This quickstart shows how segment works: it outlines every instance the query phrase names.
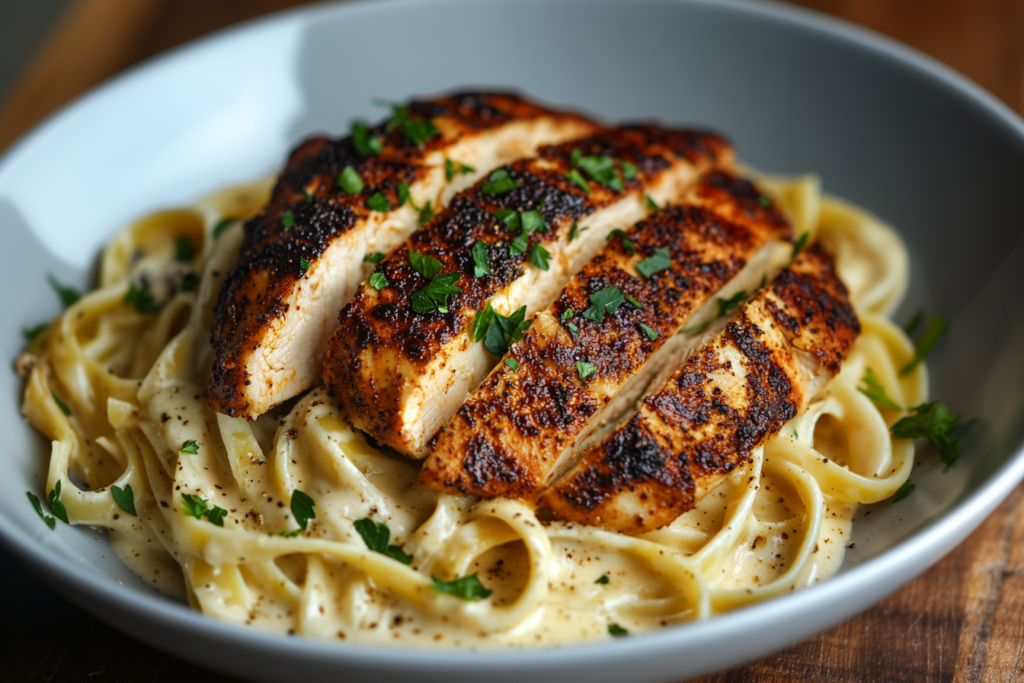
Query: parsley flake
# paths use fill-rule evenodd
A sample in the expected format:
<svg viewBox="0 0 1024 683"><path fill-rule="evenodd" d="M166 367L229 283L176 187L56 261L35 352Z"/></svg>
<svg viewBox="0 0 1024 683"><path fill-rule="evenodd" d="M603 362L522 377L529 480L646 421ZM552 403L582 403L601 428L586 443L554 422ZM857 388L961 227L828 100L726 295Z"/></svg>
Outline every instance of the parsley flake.
<svg viewBox="0 0 1024 683"><path fill-rule="evenodd" d="M179 449L179 453L192 454L198 454L200 447L196 440L186 440Z"/></svg>
<svg viewBox="0 0 1024 683"><path fill-rule="evenodd" d="M175 249L175 260L181 262L190 262L193 258L195 254L195 245L188 237L180 236L175 239L174 247Z"/></svg>
<svg viewBox="0 0 1024 683"><path fill-rule="evenodd" d="M224 527L224 519L227 514L227 510L218 506L213 506L213 508L204 512L204 515L210 522L219 527Z"/></svg>
<svg viewBox="0 0 1024 683"><path fill-rule="evenodd" d="M410 250L408 253L408 260L411 267L419 274L426 279L430 280L443 270L443 264L438 260L428 255L421 254Z"/></svg>
<svg viewBox="0 0 1024 683"><path fill-rule="evenodd" d="M650 341L654 341L658 339L658 332L646 325L640 322L639 326L649 339Z"/></svg>
<svg viewBox="0 0 1024 683"><path fill-rule="evenodd" d="M211 509L207 500L197 495L186 494L183 492L182 497L183 506L186 516L190 516L200 520L204 517L216 526L223 527L225 518L227 513L225 509L215 505Z"/></svg>
<svg viewBox="0 0 1024 683"><path fill-rule="evenodd" d="M212 235L214 239L219 238L223 232L233 224L239 220L238 218L226 217L219 220L214 226L212 230Z"/></svg>
<svg viewBox="0 0 1024 683"><path fill-rule="evenodd" d="M378 154L382 151L383 146L380 138L376 136L370 136L369 127L366 122L357 120L352 123L351 134L355 150L362 156L366 157Z"/></svg>
<svg viewBox="0 0 1024 683"><path fill-rule="evenodd" d="M147 282L142 282L141 286L137 287L134 282L129 284L129 289L123 300L126 304L131 305L139 314L155 314L160 312L163 308L163 304L157 304L150 290Z"/></svg>
<svg viewBox="0 0 1024 683"><path fill-rule="evenodd" d="M892 410L901 410L901 407L885 395L885 391L871 367L867 367L862 381L866 386L864 387L858 386L857 390L866 396L878 406Z"/></svg>
<svg viewBox="0 0 1024 683"><path fill-rule="evenodd" d="M369 279L369 285L375 289L380 290L386 287L389 283L385 275L381 273L373 273Z"/></svg>
<svg viewBox="0 0 1024 683"><path fill-rule="evenodd" d="M474 173L476 169L468 165L461 163L456 163L446 157L445 162L445 173L447 182L451 182L456 174L465 174Z"/></svg>
<svg viewBox="0 0 1024 683"><path fill-rule="evenodd" d="M581 156L576 157L573 165L578 167L595 181L617 192L621 192L623 188L623 180L614 166L614 160L607 156Z"/></svg>
<svg viewBox="0 0 1024 683"><path fill-rule="evenodd" d="M629 239L626 232L621 229L615 229L610 232L606 238L606 241L610 241L614 237L618 236L620 241L621 246L626 253L626 254L631 256L635 254L635 249L632 240Z"/></svg>
<svg viewBox="0 0 1024 683"><path fill-rule="evenodd" d="M608 575L604 574L595 581L596 584L604 585L608 584L610 580Z"/></svg>
<svg viewBox="0 0 1024 683"><path fill-rule="evenodd" d="M583 232L589 229L589 226L584 228L580 229L577 220L574 220L569 232L568 238L569 242L573 241Z"/></svg>
<svg viewBox="0 0 1024 683"><path fill-rule="evenodd" d="M370 210L380 212L387 212L391 210L391 205L386 196L379 192L371 196L367 201L366 205Z"/></svg>
<svg viewBox="0 0 1024 683"><path fill-rule="evenodd" d="M311 262L305 257L300 257L300 270L299 274L300 278L311 266Z"/></svg>
<svg viewBox="0 0 1024 683"><path fill-rule="evenodd" d="M294 214L290 211L284 211L281 215L281 221L283 228L284 232L288 232L294 225Z"/></svg>
<svg viewBox="0 0 1024 683"><path fill-rule="evenodd" d="M381 252L374 252L373 254L369 254L363 257L363 263L370 263L377 264L385 258L385 254Z"/></svg>
<svg viewBox="0 0 1024 683"><path fill-rule="evenodd" d="M590 306L580 314L585 318L599 323L603 321L605 314L614 312L624 301L624 296L620 289L616 286L612 285L589 295Z"/></svg>
<svg viewBox="0 0 1024 683"><path fill-rule="evenodd" d="M507 170L499 168L491 173L488 178L488 181L483 183L481 187L481 192L488 195L502 194L515 189L522 185L512 179Z"/></svg>
<svg viewBox="0 0 1024 683"><path fill-rule="evenodd" d="M193 273L188 273L183 278L180 287L180 291L185 293L193 291L198 288L200 281L200 277Z"/></svg>
<svg viewBox="0 0 1024 683"><path fill-rule="evenodd" d="M915 314L905 327L905 331L908 336L913 336L923 320L924 316L924 311L917 311Z"/></svg>
<svg viewBox="0 0 1024 683"><path fill-rule="evenodd" d="M894 438L928 438L939 451L942 462L949 467L959 457L961 439L951 440L948 434L959 425L959 415L953 415L942 402L932 402L920 405L911 409L913 413L895 423L890 430Z"/></svg>
<svg viewBox="0 0 1024 683"><path fill-rule="evenodd" d="M549 271L549 260L551 255L539 241L534 243L530 250L528 259L531 264L543 271Z"/></svg>
<svg viewBox="0 0 1024 683"><path fill-rule="evenodd" d="M22 327L22 334L30 345L42 336L50 328L50 323L42 323L33 327Z"/></svg>
<svg viewBox="0 0 1024 683"><path fill-rule="evenodd" d="M660 211L660 208L653 198L649 195L645 195L646 205L647 203L647 208L651 211L655 212Z"/></svg>
<svg viewBox="0 0 1024 683"><path fill-rule="evenodd" d="M636 268L644 278L649 278L654 274L671 268L671 256L669 250L664 247L659 247L654 249L654 256L649 257L637 263Z"/></svg>
<svg viewBox="0 0 1024 683"><path fill-rule="evenodd" d="M418 218L418 225L422 227L431 221L436 216L432 208L430 199L428 200L419 213Z"/></svg>
<svg viewBox="0 0 1024 683"><path fill-rule="evenodd" d="M633 164L627 161L623 160L621 164L622 173L625 180L630 180L636 177L638 173L637 167Z"/></svg>
<svg viewBox="0 0 1024 683"><path fill-rule="evenodd" d="M561 314L561 319L565 324L568 329L573 333L578 332L578 327L573 323L571 321L575 314L573 309L567 309Z"/></svg>
<svg viewBox="0 0 1024 683"><path fill-rule="evenodd" d="M771 199L768 197L763 195L758 198L759 205L763 208L768 208L771 204Z"/></svg>
<svg viewBox="0 0 1024 683"><path fill-rule="evenodd" d="M307 529L308 521L317 517L314 508L316 504L308 494L297 489L293 491L290 505L290 509L298 524L303 531Z"/></svg>
<svg viewBox="0 0 1024 683"><path fill-rule="evenodd" d="M810 236L810 232L804 232L794 244L792 252L792 258L796 258L801 253L808 243Z"/></svg>
<svg viewBox="0 0 1024 683"><path fill-rule="evenodd" d="M945 316L938 314L933 314L929 318L921 335L915 347L915 355L913 361L900 370L900 376L905 376L911 373L921 362L925 360L946 330L947 322Z"/></svg>
<svg viewBox="0 0 1024 683"><path fill-rule="evenodd" d="M359 175L351 165L347 165L338 176L337 184L346 194L355 194L359 193L363 190L364 186L363 182Z"/></svg>
<svg viewBox="0 0 1024 683"><path fill-rule="evenodd" d="M630 304L637 308L641 309L645 309L645 304L634 297L630 295L626 295L625 298Z"/></svg>
<svg viewBox="0 0 1024 683"><path fill-rule="evenodd" d="M898 488L893 497L893 503L897 502L908 496L916 488L916 484L909 481L907 481Z"/></svg>
<svg viewBox="0 0 1024 683"><path fill-rule="evenodd" d="M615 623L608 624L608 631L611 636L616 637L621 637L626 636L629 634L628 630Z"/></svg>
<svg viewBox="0 0 1024 683"><path fill-rule="evenodd" d="M473 601L485 598L491 595L492 591L484 586L479 580L476 573L451 581L445 581L432 574L433 588L438 593L451 595L464 600Z"/></svg>
<svg viewBox="0 0 1024 683"><path fill-rule="evenodd" d="M72 413L68 405L53 392L51 392L53 398L56 404L61 411L64 415L70 417Z"/></svg>
<svg viewBox="0 0 1024 683"><path fill-rule="evenodd" d="M133 516L137 516L137 513L134 502L134 496L130 483L123 489L113 484L110 488L112 496L115 502L124 512Z"/></svg>
<svg viewBox="0 0 1024 683"><path fill-rule="evenodd" d="M363 539L367 547L372 551L386 555L406 565L411 565L412 559L399 546L388 543L390 536L390 530L384 522L378 523L369 518L364 518L353 522L354 527Z"/></svg>
<svg viewBox="0 0 1024 683"><path fill-rule="evenodd" d="M539 212L535 210L521 211L521 224L523 232L528 234L533 232L548 233L548 228Z"/></svg>
<svg viewBox="0 0 1024 683"><path fill-rule="evenodd" d="M417 147L440 134L437 128L430 119L414 119L407 107L381 101L377 101L377 104L391 108L393 112L392 118L386 123L385 130L390 133L398 127L402 128L403 136Z"/></svg>
<svg viewBox="0 0 1024 683"><path fill-rule="evenodd" d="M69 524L66 508L60 499L62 486L61 481L57 480L54 489L49 492L48 499L49 506L53 515L65 523Z"/></svg>
<svg viewBox="0 0 1024 683"><path fill-rule="evenodd" d="M397 193L398 207L404 206L407 201L412 205L409 185L405 183L398 183L397 188Z"/></svg>
<svg viewBox="0 0 1024 683"><path fill-rule="evenodd" d="M435 312L448 313L448 295L461 294L463 290L453 285L461 278L461 273L450 273L448 274L434 276L424 288L412 295L411 300L413 310L419 313L431 313Z"/></svg>
<svg viewBox="0 0 1024 683"><path fill-rule="evenodd" d="M718 312L716 318L720 318L724 317L744 303L747 298L747 292L742 290L727 299L717 298L716 301L718 308Z"/></svg>
<svg viewBox="0 0 1024 683"><path fill-rule="evenodd" d="M81 296L78 291L73 288L64 286L52 275L48 273L47 278L50 285L57 293L61 300L64 307L68 308L73 305L79 300Z"/></svg>
<svg viewBox="0 0 1024 683"><path fill-rule="evenodd" d="M581 361L576 361L575 365L576 365L578 375L580 380L583 381L597 374L598 369L597 366Z"/></svg>
<svg viewBox="0 0 1024 683"><path fill-rule="evenodd" d="M474 320L474 337L476 341L483 341L486 349L493 355L500 358L506 354L513 343L522 340L524 333L531 327L533 320L525 320L526 312L526 305L522 306L506 318L498 313L488 304L486 308L477 314Z"/></svg>
<svg viewBox="0 0 1024 683"><path fill-rule="evenodd" d="M506 229L511 231L520 230L522 226L521 214L517 211L508 209L499 209L494 212L495 217L504 222Z"/></svg>
<svg viewBox="0 0 1024 683"><path fill-rule="evenodd" d="M574 168L565 174L565 177L583 190L586 194L590 195L590 188L588 183L580 173L579 171Z"/></svg>
<svg viewBox="0 0 1024 683"><path fill-rule="evenodd" d="M683 333L688 334L692 333L701 332L707 329L712 323L712 321L706 321L706 322L687 327L682 330Z"/></svg>
<svg viewBox="0 0 1024 683"><path fill-rule="evenodd" d="M51 531L55 529L56 522L54 518L44 513L40 502L39 498L30 491L26 491L27 496L38 515L48 527Z"/></svg>
<svg viewBox="0 0 1024 683"><path fill-rule="evenodd" d="M508 358L504 360L505 364L514 371L520 367L520 363L512 358Z"/></svg>
<svg viewBox="0 0 1024 683"><path fill-rule="evenodd" d="M486 275L490 275L491 271L488 262L487 245L482 241L477 241L474 245L471 252L474 263L474 277L478 278Z"/></svg>

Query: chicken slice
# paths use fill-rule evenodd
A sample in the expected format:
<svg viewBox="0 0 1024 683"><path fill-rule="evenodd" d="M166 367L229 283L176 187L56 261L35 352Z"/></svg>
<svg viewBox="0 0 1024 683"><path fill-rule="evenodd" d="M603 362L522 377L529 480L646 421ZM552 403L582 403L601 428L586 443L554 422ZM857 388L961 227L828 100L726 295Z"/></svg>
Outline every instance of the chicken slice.
<svg viewBox="0 0 1024 683"><path fill-rule="evenodd" d="M419 478L422 484L446 492L528 499L593 438L600 439L607 426L633 408L649 383L666 366L678 367L692 345L701 337L703 324L690 320L710 321L766 278L774 277L788 262L792 250L790 225L773 206L762 206L763 195L753 184L726 171L714 170L703 176L682 204L668 207L635 225L624 239L612 239L602 252L571 280L557 301L546 311L539 313L522 342L511 349L508 363L500 363L439 434ZM614 286L616 308L598 314L592 302ZM595 373L582 382L579 376L589 365Z"/></svg>
<svg viewBox="0 0 1024 683"><path fill-rule="evenodd" d="M538 504L550 508L559 519L604 527L632 534L647 532L669 523L722 481L730 471L748 459L754 449L807 406L812 398L835 376L860 331L859 323L830 257L816 245L811 247L739 311L723 332L706 342L658 389L643 400L638 411L600 443L587 450L573 466L538 497Z"/></svg>
<svg viewBox="0 0 1024 683"><path fill-rule="evenodd" d="M354 135L337 141L317 137L300 145L291 155L265 210L247 223L238 261L220 288L210 333L215 357L206 398L211 408L226 415L253 418L320 381L328 339L334 330L337 312L350 298L373 265L363 261L366 256L390 250L416 229L420 212L425 215L495 167L534 153L538 147L591 133L599 127L578 115L546 109L512 94L466 93L410 103L377 127L353 129Z"/></svg>
<svg viewBox="0 0 1024 683"><path fill-rule="evenodd" d="M551 304L569 278L603 248L611 231L628 227L648 213L648 194L656 203L680 199L701 173L714 166L732 163L732 150L724 140L712 134L674 130L648 125L610 129L588 138L543 148L538 157L509 164L454 199L450 207L377 266L375 277L382 290L365 283L342 313L340 326L331 342L324 368L325 384L353 425L400 452L418 458L427 456L429 440L447 423L468 394L499 360L479 342L484 326L475 325L476 316L490 305L498 315L511 317L524 306L527 318ZM414 266L422 254L437 260L442 271L429 282ZM422 298L437 291L438 283L458 289L431 311Z"/></svg>

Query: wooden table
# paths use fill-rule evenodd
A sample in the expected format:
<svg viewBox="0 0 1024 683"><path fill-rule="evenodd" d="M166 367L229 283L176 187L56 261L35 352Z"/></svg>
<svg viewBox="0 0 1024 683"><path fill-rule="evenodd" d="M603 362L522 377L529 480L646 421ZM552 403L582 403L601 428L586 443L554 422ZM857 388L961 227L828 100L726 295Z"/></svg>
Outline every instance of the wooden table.
<svg viewBox="0 0 1024 683"><path fill-rule="evenodd" d="M699 681L1003 681L1024 680L1024 488L1018 488L987 522L944 559L900 591L853 620L777 654ZM51 111L119 70L189 39L242 20L301 3L297 0L79 0L64 16L0 108L0 150ZM65 602L5 555L0 557L0 596L6 625L0 661L0 681L187 681L198 683L230 681L139 644ZM799 0L799 4L850 20L910 44L963 72L1019 112L1024 112L1024 0Z"/></svg>

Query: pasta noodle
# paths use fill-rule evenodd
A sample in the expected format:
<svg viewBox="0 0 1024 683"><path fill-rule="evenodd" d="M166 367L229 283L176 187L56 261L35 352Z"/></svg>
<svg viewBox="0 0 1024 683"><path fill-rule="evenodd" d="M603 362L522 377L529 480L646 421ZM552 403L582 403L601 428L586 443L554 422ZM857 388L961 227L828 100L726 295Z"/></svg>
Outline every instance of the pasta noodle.
<svg viewBox="0 0 1024 683"><path fill-rule="evenodd" d="M633 633L719 614L811 584L838 571L857 505L888 499L908 479L913 460L912 440L892 441L888 428L905 413L879 407L857 389L868 367L899 406L917 406L928 394L924 366L902 378L897 370L913 358L913 344L886 316L899 303L909 274L905 249L894 231L858 208L821 194L819 181L810 177L762 179L798 229L826 244L849 288L864 329L840 375L798 416L692 509L662 529L637 537L541 519L520 502L449 496L416 486L418 464L381 452L348 426L319 387L252 423L210 412L202 398L213 356L207 339L219 279L232 267L242 236L240 222L213 230L223 216L243 217L257 211L269 193L269 182L223 192L188 210L163 212L143 219L116 235L103 252L100 286L66 310L22 364L30 366L23 411L34 426L53 441L46 491L59 484L70 522L106 528L115 554L143 579L214 617L282 632L361 642L484 647L563 643L609 636L609 624ZM411 565L368 547L354 522L367 518L387 525L390 543L412 558ZM481 600L466 600L434 590L437 583L473 574L493 593ZM296 490L310 496L315 514L303 531L291 506ZM124 302L141 291L166 304L143 313ZM197 252L194 260L175 258L176 239L185 237ZM136 515L126 512L112 494L131 487ZM192 273L198 286L181 286Z"/></svg>

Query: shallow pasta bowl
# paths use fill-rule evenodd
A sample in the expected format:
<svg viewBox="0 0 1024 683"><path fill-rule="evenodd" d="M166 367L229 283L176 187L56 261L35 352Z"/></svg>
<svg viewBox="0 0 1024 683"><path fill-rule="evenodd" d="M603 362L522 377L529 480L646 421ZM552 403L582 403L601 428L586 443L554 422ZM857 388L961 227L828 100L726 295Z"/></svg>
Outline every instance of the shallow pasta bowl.
<svg viewBox="0 0 1024 683"><path fill-rule="evenodd" d="M43 282L47 272L84 286L99 248L118 226L156 208L186 204L211 191L273 173L296 140L313 131L342 132L352 117L372 117L372 97L395 99L471 85L519 88L542 100L574 106L614 120L648 118L712 127L729 133L747 162L768 172L820 174L827 191L866 207L898 228L909 246L913 271L910 292L897 321L919 308L942 311L951 318L951 333L931 358L932 394L975 422L964 456L946 473L925 453L913 496L858 521L841 575L805 590L716 618L617 641L525 652L399 651L282 637L215 622L155 593L122 567L92 530L62 526L52 533L38 520L23 492L43 488L46 446L18 417L19 380L2 373L5 446L0 481L0 539L58 590L96 615L162 649L213 668L261 680L334 680L340 675L373 675L378 680L559 680L569 676L592 681L677 679L731 665L794 642L863 610L919 573L962 540L1024 476L1024 251L1016 196L1024 176L1024 124L994 99L943 67L879 37L800 11L775 5L701 1L439 0L313 7L263 20L208 38L127 73L61 112L11 149L0 163L0 224L8 241L0 257L8 329L0 343L9 360L21 347L20 327L57 313L57 303Z"/></svg>

